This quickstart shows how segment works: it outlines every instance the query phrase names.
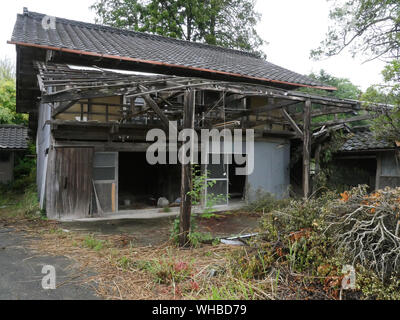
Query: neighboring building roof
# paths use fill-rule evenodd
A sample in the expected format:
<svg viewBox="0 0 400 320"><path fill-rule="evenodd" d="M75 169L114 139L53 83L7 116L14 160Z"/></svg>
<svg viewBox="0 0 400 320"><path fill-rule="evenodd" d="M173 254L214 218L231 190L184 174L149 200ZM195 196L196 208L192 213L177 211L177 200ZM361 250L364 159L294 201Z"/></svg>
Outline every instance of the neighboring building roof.
<svg viewBox="0 0 400 320"><path fill-rule="evenodd" d="M383 149L394 149L395 145L389 142L382 139L377 139L374 134L367 127L362 129L358 129L354 132L350 134L350 137L343 145L339 150L339 152L358 151L363 151Z"/></svg>
<svg viewBox="0 0 400 320"><path fill-rule="evenodd" d="M25 10L23 14L18 14L12 37L11 43L23 46L34 47L109 59L114 59L177 69L215 74L236 78L244 82L249 81L259 81L268 83L275 86L283 86L295 88L300 86L313 87L329 90L337 89L325 85L307 77L270 63L250 53L214 46L121 29L59 18L56 18L56 29L42 27L42 20L46 15Z"/></svg>
<svg viewBox="0 0 400 320"><path fill-rule="evenodd" d="M26 127L15 125L0 125L0 150L7 149L28 149L28 130Z"/></svg>

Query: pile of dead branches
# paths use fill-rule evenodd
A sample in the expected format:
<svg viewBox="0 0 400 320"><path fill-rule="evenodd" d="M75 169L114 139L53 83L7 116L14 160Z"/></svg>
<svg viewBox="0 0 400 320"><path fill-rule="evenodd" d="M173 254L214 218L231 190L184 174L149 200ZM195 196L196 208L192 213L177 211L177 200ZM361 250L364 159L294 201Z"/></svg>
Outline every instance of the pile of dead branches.
<svg viewBox="0 0 400 320"><path fill-rule="evenodd" d="M331 233L336 245L345 251L346 255L351 258L354 265L358 263L367 268L374 270L382 280L388 279L391 275L400 273L400 239L399 235L400 223L400 188L379 190L371 194L367 194L367 186L360 186L341 194L342 198L338 202L327 219L329 220L327 231Z"/></svg>

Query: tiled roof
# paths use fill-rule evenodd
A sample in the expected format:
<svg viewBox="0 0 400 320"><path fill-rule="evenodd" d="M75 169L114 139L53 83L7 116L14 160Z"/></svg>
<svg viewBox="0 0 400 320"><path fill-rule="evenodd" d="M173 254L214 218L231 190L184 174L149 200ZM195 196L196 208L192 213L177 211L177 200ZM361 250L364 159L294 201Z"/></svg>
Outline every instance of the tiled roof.
<svg viewBox="0 0 400 320"><path fill-rule="evenodd" d="M42 19L46 15L25 10L23 14L18 14L11 42L18 45L35 46L55 50L59 50L67 52L142 63L153 65L190 70L235 77L239 77L242 81L253 80L268 82L276 86L282 85L295 87L302 86L318 87L328 89L334 89L307 77L270 63L250 53L214 46L121 29L59 18L56 18L56 29L42 27Z"/></svg>
<svg viewBox="0 0 400 320"><path fill-rule="evenodd" d="M5 149L28 149L28 130L26 127L15 125L0 125L0 150Z"/></svg>
<svg viewBox="0 0 400 320"><path fill-rule="evenodd" d="M343 144L339 151L345 152L348 151L363 151L381 149L392 149L395 147L394 144L381 139L377 139L373 133L368 128L364 129L358 130L350 134L350 138Z"/></svg>

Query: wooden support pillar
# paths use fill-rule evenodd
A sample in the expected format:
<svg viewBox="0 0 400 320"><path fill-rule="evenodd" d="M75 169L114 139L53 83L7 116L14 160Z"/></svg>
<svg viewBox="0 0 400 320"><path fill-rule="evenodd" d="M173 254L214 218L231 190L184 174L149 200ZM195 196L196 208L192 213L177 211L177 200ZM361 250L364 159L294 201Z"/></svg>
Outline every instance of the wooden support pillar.
<svg viewBox="0 0 400 320"><path fill-rule="evenodd" d="M314 156L315 164L315 177L319 177L318 176L320 172L320 158L322 147L322 143L318 144L315 150L315 158ZM313 192L314 192L318 191L316 189L315 183L313 186Z"/></svg>
<svg viewBox="0 0 400 320"><path fill-rule="evenodd" d="M307 199L310 193L310 168L311 146L311 100L309 99L305 101L303 113L303 123L304 127L303 128L303 194L305 199Z"/></svg>
<svg viewBox="0 0 400 320"><path fill-rule="evenodd" d="M179 243L180 246L185 246L189 244L188 240L188 236L190 231L190 223L191 211L192 205L191 198L187 193L191 191L192 185L192 168L190 163L186 164L182 163L181 182L181 193L180 216L180 220ZM184 97L183 124L184 129L191 128L189 129L194 129L195 103L195 92L192 90L186 90ZM184 148L184 141L183 143L182 151L185 155L186 150ZM191 151L193 153L193 147Z"/></svg>

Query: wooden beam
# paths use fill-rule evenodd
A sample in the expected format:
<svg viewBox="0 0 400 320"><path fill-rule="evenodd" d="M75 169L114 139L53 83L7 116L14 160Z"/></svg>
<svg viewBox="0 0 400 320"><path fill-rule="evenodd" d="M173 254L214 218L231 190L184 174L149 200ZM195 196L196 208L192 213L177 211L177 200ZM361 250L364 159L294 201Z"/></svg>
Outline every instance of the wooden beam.
<svg viewBox="0 0 400 320"><path fill-rule="evenodd" d="M303 194L305 199L309 199L308 198L310 191L310 165L311 143L311 128L310 130L311 124L311 101L310 99L305 102L304 106L303 115L303 175L302 179L303 185Z"/></svg>
<svg viewBox="0 0 400 320"><path fill-rule="evenodd" d="M142 96L145 101L150 108L159 116L163 123L166 128L170 127L169 126L169 120L165 115L156 102L151 98L149 94L143 94ZM147 90L145 87L141 86L139 86L142 91L146 91Z"/></svg>
<svg viewBox="0 0 400 320"><path fill-rule="evenodd" d="M372 119L372 118L376 117L375 115L371 114L365 114L367 115L362 115L354 117L342 119L334 120L327 121L318 123L314 123L311 125L315 126L320 127L318 126L331 125L342 124L359 121Z"/></svg>
<svg viewBox="0 0 400 320"><path fill-rule="evenodd" d="M187 164L182 163L181 184L181 194L180 217L179 245L183 247L189 244L188 236L190 231L190 223L191 211L192 203L191 198L188 194L192 187L192 174L191 163ZM194 129L195 107L195 95L193 90L186 90L184 97L184 108L183 125L185 129L187 128ZM183 144L182 153L185 154L186 150ZM190 151L193 152L193 149Z"/></svg>
<svg viewBox="0 0 400 320"><path fill-rule="evenodd" d="M261 113L270 111L278 109L287 107L291 105L298 104L299 102L297 101L295 102L289 102L274 104L269 104L259 107L245 111L242 115L248 115Z"/></svg>
<svg viewBox="0 0 400 320"><path fill-rule="evenodd" d="M326 115L344 114L356 112L352 109L348 109L338 108L327 107L330 109L325 110L312 111L311 115L312 118L321 116ZM296 120L300 120L303 118L303 114L301 113L295 113L290 115Z"/></svg>
<svg viewBox="0 0 400 320"><path fill-rule="evenodd" d="M66 110L78 102L80 100L73 100L71 101L63 102L59 104L60 105L53 109L52 114L53 117Z"/></svg>
<svg viewBox="0 0 400 320"><path fill-rule="evenodd" d="M315 175L317 178L320 171L320 157L322 148L322 144L320 142L315 149L315 154L314 158L315 162ZM313 192L316 192L316 187L314 183L313 188Z"/></svg>
<svg viewBox="0 0 400 320"><path fill-rule="evenodd" d="M303 133L300 128L299 128L297 124L292 118L287 111L286 108L282 108L281 111L281 112L284 117L289 123L294 130L299 136L303 138Z"/></svg>

